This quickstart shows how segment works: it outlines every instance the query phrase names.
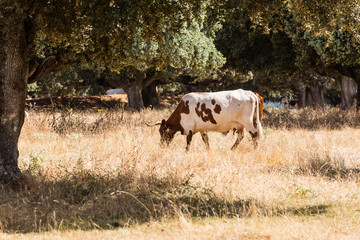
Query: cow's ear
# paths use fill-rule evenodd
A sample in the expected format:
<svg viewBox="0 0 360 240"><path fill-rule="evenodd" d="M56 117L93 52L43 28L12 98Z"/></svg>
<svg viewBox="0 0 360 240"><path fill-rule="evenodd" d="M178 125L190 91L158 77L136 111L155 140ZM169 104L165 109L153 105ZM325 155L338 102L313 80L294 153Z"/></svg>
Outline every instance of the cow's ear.
<svg viewBox="0 0 360 240"><path fill-rule="evenodd" d="M166 120L164 118L161 123L161 125L166 126Z"/></svg>

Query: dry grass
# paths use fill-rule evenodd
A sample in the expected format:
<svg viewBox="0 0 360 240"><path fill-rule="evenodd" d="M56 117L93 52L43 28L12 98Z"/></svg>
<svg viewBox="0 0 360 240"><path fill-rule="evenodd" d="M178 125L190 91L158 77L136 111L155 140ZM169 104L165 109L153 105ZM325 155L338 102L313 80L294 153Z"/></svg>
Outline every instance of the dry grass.
<svg viewBox="0 0 360 240"><path fill-rule="evenodd" d="M266 114L266 118L264 120L264 124L269 127L274 128L285 128L292 129L296 128L312 130L321 128L330 129L341 129L345 127L358 128L360 127L360 114L356 111L355 106L348 110L343 110L340 108L334 107L315 110L311 108L299 109L294 109L290 111L283 110L270 106L266 106L265 111L269 114Z"/></svg>
<svg viewBox="0 0 360 240"><path fill-rule="evenodd" d="M327 239L358 239L360 232L358 226L359 222L353 221L350 224L347 219L339 218L331 218L319 216L311 217L282 217L262 218L230 218L192 220L188 218L180 218L176 220L160 221L154 221L147 224L138 225L128 228L120 228L113 230L70 231L61 232L57 231L46 232L41 234L29 233L31 234L7 235L3 235L3 239L31 239L36 240L55 239L80 239L84 240L107 239L135 239L139 240L158 239L196 240L211 239L244 239L257 240L280 239L316 239L320 240Z"/></svg>
<svg viewBox="0 0 360 240"><path fill-rule="evenodd" d="M229 150L235 140L235 136L210 133L211 150L207 152L199 134L195 135L190 151L185 153L185 137L180 135L166 148L160 148L158 130L144 126L143 120L154 121L169 116L170 110L155 111L147 110L137 113L119 111L75 112L69 109L61 112L31 112L24 126L19 145L21 156L18 163L33 187L28 191L14 192L2 185L0 200L0 228L3 232L14 233L49 232L44 234L16 235L19 239L69 238L94 239L101 238L158 239L163 238L186 239L268 239L272 236L276 239L302 238L311 239L334 239L359 233L357 226L360 220L359 188L360 164L360 130L350 123L345 127L335 127L334 115L329 111L328 117L319 111L312 111L291 113L298 123L309 121L303 117L322 116L325 122L315 120L313 127L299 128L281 120L286 128L272 115L265 116L264 123L265 136L259 149L254 150L249 138L244 139L236 151ZM355 122L359 117L357 113L348 113ZM11 238L15 235L0 234L0 238Z"/></svg>

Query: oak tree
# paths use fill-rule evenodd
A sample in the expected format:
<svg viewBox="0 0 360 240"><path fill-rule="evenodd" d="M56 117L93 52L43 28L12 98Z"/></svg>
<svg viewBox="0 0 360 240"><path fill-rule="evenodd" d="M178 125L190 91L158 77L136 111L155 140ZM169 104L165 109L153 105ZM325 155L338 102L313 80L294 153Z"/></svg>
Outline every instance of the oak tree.
<svg viewBox="0 0 360 240"><path fill-rule="evenodd" d="M21 186L25 183L23 175L18 166L18 141L24 120L26 85L40 79L49 72L59 69L69 64L86 62L100 66L105 66L112 70L118 70L131 64L130 55L134 39L151 42L161 42L165 34L169 32L179 32L183 25L195 19L201 19L202 10L208 7L211 1L199 0L135 0L131 1L125 0L50 0L46 1L36 0L1 0L0 5L0 139L0 182L9 183L15 187Z"/></svg>

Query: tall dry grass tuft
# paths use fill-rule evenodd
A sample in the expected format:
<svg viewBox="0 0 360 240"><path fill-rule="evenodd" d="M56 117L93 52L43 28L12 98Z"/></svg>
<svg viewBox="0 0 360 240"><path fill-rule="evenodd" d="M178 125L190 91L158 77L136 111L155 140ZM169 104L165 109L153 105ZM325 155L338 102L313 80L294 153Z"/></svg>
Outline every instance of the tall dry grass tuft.
<svg viewBox="0 0 360 240"><path fill-rule="evenodd" d="M23 129L19 145L21 156L18 162L33 188L22 192L15 192L1 185L0 208L0 229L6 232L38 232L52 230L113 228L162 219L187 216L191 217L224 216L230 217L283 216L297 215L307 216L332 214L333 205L357 206L359 198L358 184L360 156L360 147L357 141L360 137L360 129L346 127L333 129L316 121L311 130L291 127L290 119L275 123L276 117L266 115L264 121L264 137L259 148L254 150L250 136L246 136L236 151L229 150L235 140L235 136L209 133L211 150L206 151L200 136L195 135L190 151L185 152L185 137L178 134L168 148L160 148L158 129L145 126L143 120L154 122L170 116L170 110L145 110L139 113L106 110L81 112L68 109L63 111L38 112L31 111ZM298 111L293 118L319 114L305 109L305 113ZM329 119L333 119L333 113L329 111Z"/></svg>

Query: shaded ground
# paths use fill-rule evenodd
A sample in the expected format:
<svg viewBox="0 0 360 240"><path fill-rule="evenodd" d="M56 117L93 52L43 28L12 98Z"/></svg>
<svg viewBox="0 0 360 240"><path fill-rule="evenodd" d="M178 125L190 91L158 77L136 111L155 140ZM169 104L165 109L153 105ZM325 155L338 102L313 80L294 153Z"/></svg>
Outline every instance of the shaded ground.
<svg viewBox="0 0 360 240"><path fill-rule="evenodd" d="M35 109L39 108L44 109L56 109L65 107L80 110L87 110L91 109L95 110L100 109L114 109L126 107L128 103L127 94L115 94L113 95L91 96L77 96L63 97L59 96L51 97L40 98L28 99L26 101L26 106L29 110L29 108ZM160 97L161 105L163 107L168 107L175 104L179 101L180 97L176 96L176 97L165 96L167 97Z"/></svg>
<svg viewBox="0 0 360 240"><path fill-rule="evenodd" d="M39 108L46 109L55 109L65 107L77 109L81 110L90 109L112 109L122 107L126 105L128 101L126 94L118 94L116 95L90 96L88 97L81 96L61 97L60 96L40 98L28 99L26 101L26 107L35 109Z"/></svg>
<svg viewBox="0 0 360 240"><path fill-rule="evenodd" d="M175 179L178 183L172 183L167 180L143 178L143 185L138 185L135 190L130 182L134 180L132 175L120 175L113 178L109 176L101 176L97 173L82 170L81 172L71 174L57 180L49 180L42 176L35 176L28 172L24 172L32 186L30 189L19 192L12 191L5 186L0 186L0 190L8 194L1 196L0 213L1 232L12 233L25 233L58 230L77 230L110 229L121 227L128 227L135 224L148 223L155 220L159 221L181 215L201 219L209 217L246 218L254 216L297 216L301 217L327 214L332 205L315 203L289 204L285 205L278 202L274 205L267 205L255 199L247 198L243 199L237 198L230 200L216 193L210 188L190 184L186 181L182 183Z"/></svg>

